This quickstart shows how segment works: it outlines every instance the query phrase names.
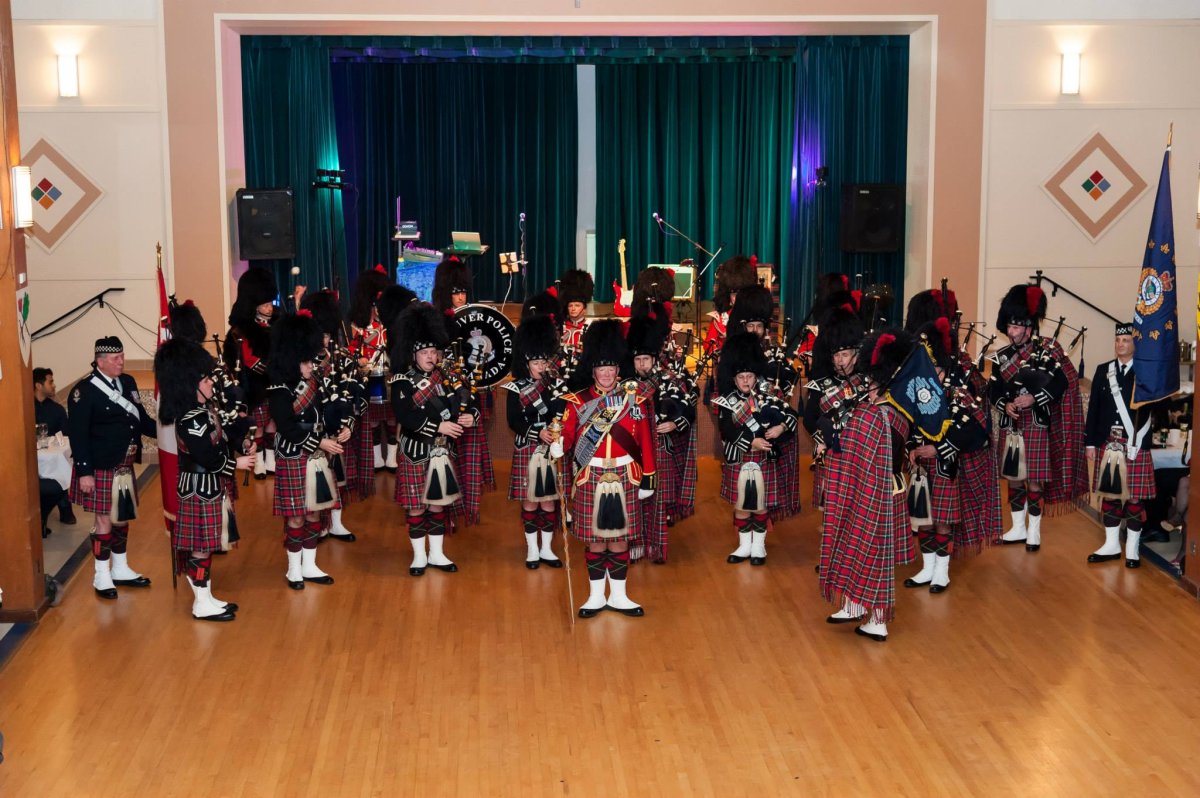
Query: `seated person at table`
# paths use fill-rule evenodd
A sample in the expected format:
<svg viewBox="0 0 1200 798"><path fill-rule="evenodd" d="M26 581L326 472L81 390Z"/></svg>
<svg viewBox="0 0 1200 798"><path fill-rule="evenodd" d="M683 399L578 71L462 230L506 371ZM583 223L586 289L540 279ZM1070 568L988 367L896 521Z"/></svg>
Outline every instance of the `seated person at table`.
<svg viewBox="0 0 1200 798"><path fill-rule="evenodd" d="M35 402L35 420L38 425L46 424L46 434L53 436L59 432L66 434L67 414L65 408L54 399L56 387L52 369L38 367L33 370L33 375ZM45 523L51 508L58 507L60 522L66 525L74 525L76 521L67 493L53 480L40 479L43 529L43 538L50 533Z"/></svg>

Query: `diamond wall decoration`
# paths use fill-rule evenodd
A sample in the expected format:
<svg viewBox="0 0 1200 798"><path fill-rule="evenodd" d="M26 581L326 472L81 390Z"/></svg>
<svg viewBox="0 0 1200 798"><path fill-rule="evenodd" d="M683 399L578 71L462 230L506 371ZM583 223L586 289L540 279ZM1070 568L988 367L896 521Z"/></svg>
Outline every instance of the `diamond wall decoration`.
<svg viewBox="0 0 1200 798"><path fill-rule="evenodd" d="M1054 203L1058 205L1089 239L1094 243L1131 207L1149 186L1098 131L1067 159L1042 186Z"/></svg>
<svg viewBox="0 0 1200 798"><path fill-rule="evenodd" d="M44 139L40 139L25 153L22 163L30 166L32 171L34 210L34 223L27 236L50 253L66 237L103 196L103 191L57 148Z"/></svg>

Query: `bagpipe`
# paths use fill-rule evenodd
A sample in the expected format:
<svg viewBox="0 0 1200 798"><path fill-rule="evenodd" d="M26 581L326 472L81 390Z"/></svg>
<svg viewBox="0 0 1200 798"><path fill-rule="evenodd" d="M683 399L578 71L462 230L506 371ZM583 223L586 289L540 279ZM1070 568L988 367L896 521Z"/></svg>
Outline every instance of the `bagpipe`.
<svg viewBox="0 0 1200 798"><path fill-rule="evenodd" d="M231 374L223 354L223 342L215 333L212 338L216 354L214 367L210 375L213 383L212 405L229 441L243 439L242 452L247 449L252 427L245 389L241 383L240 375L241 365L239 361Z"/></svg>
<svg viewBox="0 0 1200 798"><path fill-rule="evenodd" d="M869 400L871 386L865 375L855 372L839 383L823 392L818 403L824 424L828 426L831 432L830 440L824 441L825 449L819 453L814 454L814 462L820 464L829 450L837 451L837 437L845 427L853 411L863 402ZM806 386L808 390L821 390L822 386L816 382L811 382Z"/></svg>

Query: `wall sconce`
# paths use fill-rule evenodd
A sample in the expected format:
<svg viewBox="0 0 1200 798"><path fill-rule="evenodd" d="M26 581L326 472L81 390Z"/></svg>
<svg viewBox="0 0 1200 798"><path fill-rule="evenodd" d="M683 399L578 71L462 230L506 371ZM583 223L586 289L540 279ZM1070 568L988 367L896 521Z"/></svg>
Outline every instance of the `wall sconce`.
<svg viewBox="0 0 1200 798"><path fill-rule="evenodd" d="M1080 91L1081 57L1080 52L1063 52L1061 58L1060 93L1064 95L1078 95Z"/></svg>
<svg viewBox="0 0 1200 798"><path fill-rule="evenodd" d="M76 54L59 54L57 58L58 66L58 89L60 98L74 98L79 96L78 67Z"/></svg>
<svg viewBox="0 0 1200 798"><path fill-rule="evenodd" d="M13 208L14 228L27 228L33 226L33 208L31 167L18 165L11 168L11 183L13 198Z"/></svg>

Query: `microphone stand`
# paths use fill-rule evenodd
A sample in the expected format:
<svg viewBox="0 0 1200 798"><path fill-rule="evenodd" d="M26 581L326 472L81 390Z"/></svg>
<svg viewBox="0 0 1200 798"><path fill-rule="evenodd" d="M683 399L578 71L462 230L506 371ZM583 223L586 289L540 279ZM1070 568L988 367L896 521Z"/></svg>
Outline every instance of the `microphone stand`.
<svg viewBox="0 0 1200 798"><path fill-rule="evenodd" d="M660 228L665 227L671 230L676 235L684 239L699 251L710 257L698 274L693 270L691 285L691 290L694 320L695 340L703 346L702 339L700 335L700 298L699 281L712 265L724 247L720 246L715 252L711 252L668 222L661 216L656 213L654 217Z"/></svg>
<svg viewBox="0 0 1200 798"><path fill-rule="evenodd" d="M526 230L525 215L522 213L519 221L520 239L520 243L518 259L517 263L519 267L522 280L523 294L523 301L528 299L528 278L526 268L527 264L526 255Z"/></svg>

